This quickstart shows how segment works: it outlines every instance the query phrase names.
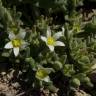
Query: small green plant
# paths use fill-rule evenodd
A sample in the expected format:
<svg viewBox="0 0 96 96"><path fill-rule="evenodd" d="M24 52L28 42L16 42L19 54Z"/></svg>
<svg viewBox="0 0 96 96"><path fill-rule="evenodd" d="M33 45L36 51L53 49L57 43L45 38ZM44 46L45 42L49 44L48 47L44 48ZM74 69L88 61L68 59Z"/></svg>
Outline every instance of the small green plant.
<svg viewBox="0 0 96 96"><path fill-rule="evenodd" d="M34 23L29 24L29 22L28 21L25 25L26 20L21 20L21 13L17 11L15 7L10 9L4 7L2 4L1 0L0 1L0 32L4 32L0 36L1 43L0 47L2 51L0 55L1 61L3 62L7 59L9 59L9 62L14 69L17 70L21 70L22 74L27 73L27 76L23 78L25 79L22 81L26 81L29 82L32 88L46 88L53 92L57 92L57 88L62 89L65 93L66 95L67 96L71 96L70 93L72 92L76 92L78 93L81 87L84 86L88 86L89 88L94 86L95 85L91 82L90 75L96 68L95 60L96 54L96 48L95 50L96 44L95 38L96 30L96 25L95 18L96 20L96 15L93 16L92 20L88 21L84 21L83 18L84 18L82 13L81 12L77 12L76 9L78 6L83 4L83 0L54 0L49 2L49 0L27 0L29 1L23 0L15 0L16 2L14 3L18 4L23 2L24 4L29 3L27 4L32 3L32 8L37 9L38 16L36 17L35 18L36 14L33 14L34 19L35 17ZM64 21L57 23L53 23L57 21L52 16L52 14L59 11L62 10L63 16ZM44 11L46 15L40 15L40 8L44 9L46 11ZM6 0L2 1L6 6ZM58 80L58 84L54 83ZM66 85L62 85L65 81ZM88 96L86 95L80 95L83 96ZM13 4L12 0L10 2ZM67 91L65 92L65 87ZM61 17L56 16L59 18ZM76 96L78 95L73 95Z"/></svg>

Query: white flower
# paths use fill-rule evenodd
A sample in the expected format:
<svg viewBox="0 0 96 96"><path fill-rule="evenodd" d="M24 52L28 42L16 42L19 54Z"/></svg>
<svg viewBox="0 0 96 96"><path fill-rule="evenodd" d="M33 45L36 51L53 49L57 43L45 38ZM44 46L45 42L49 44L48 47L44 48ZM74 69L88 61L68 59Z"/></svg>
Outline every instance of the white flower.
<svg viewBox="0 0 96 96"><path fill-rule="evenodd" d="M7 49L13 49L14 55L17 56L19 55L20 47L21 49L26 47L27 44L28 43L23 40L26 34L26 32L22 29L20 29L20 32L16 35L12 32L9 33L9 37L10 41L6 44L4 48Z"/></svg>
<svg viewBox="0 0 96 96"><path fill-rule="evenodd" d="M36 76L36 78L42 81L49 82L50 82L49 73L48 74L47 70L43 69L38 69L35 76Z"/></svg>
<svg viewBox="0 0 96 96"><path fill-rule="evenodd" d="M58 32L56 33L52 36L51 37L51 32L50 27L48 27L47 32L47 37L43 36L41 36L41 39L45 42L48 47L49 47L50 51L54 51L54 47L57 46L65 46L65 44L63 42L59 41L56 40L59 39L62 35L63 37L64 31L63 33L64 29L65 28L62 28L62 32Z"/></svg>

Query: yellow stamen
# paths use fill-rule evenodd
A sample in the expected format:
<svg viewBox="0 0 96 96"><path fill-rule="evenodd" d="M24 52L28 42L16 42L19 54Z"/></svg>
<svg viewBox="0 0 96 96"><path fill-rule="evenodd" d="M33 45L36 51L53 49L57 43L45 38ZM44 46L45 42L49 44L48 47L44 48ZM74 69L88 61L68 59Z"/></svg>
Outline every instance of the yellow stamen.
<svg viewBox="0 0 96 96"><path fill-rule="evenodd" d="M36 73L36 77L42 79L44 79L48 74L45 70L41 69L39 69Z"/></svg>
<svg viewBox="0 0 96 96"><path fill-rule="evenodd" d="M20 47L21 45L21 40L17 39L14 39L13 41L12 39L12 43L14 47Z"/></svg>
<svg viewBox="0 0 96 96"><path fill-rule="evenodd" d="M55 43L55 41L53 37L48 37L47 40L47 44L50 45L54 45Z"/></svg>

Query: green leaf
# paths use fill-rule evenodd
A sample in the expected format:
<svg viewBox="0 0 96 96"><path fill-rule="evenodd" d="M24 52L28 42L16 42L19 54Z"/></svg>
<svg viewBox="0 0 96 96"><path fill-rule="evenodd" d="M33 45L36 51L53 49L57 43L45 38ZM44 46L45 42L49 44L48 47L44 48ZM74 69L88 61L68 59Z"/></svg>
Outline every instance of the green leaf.
<svg viewBox="0 0 96 96"><path fill-rule="evenodd" d="M33 70L36 70L37 65L32 57L28 57L30 58L26 58L25 61L26 62L30 64Z"/></svg>
<svg viewBox="0 0 96 96"><path fill-rule="evenodd" d="M58 88L56 88L53 84L49 86L46 87L52 92L57 93L58 92Z"/></svg>
<svg viewBox="0 0 96 96"><path fill-rule="evenodd" d="M86 77L83 79L83 83L90 87L93 87L93 85L89 77Z"/></svg>
<svg viewBox="0 0 96 96"><path fill-rule="evenodd" d="M65 66L64 64L63 72L65 76L71 77L75 72L74 67L73 69L73 65L67 64Z"/></svg>
<svg viewBox="0 0 96 96"><path fill-rule="evenodd" d="M58 71L59 70L63 68L63 66L61 62L59 61L55 61L53 65L54 68L56 68L54 69Z"/></svg>
<svg viewBox="0 0 96 96"><path fill-rule="evenodd" d="M11 54L7 52L3 52L2 55L4 57L9 57L10 55Z"/></svg>
<svg viewBox="0 0 96 96"><path fill-rule="evenodd" d="M74 78L70 80L70 85L73 87L78 88L80 85L80 80L78 78Z"/></svg>
<svg viewBox="0 0 96 96"><path fill-rule="evenodd" d="M90 60L88 56L82 56L79 61L85 64L89 64L90 62Z"/></svg>
<svg viewBox="0 0 96 96"><path fill-rule="evenodd" d="M87 75L83 73L79 73L77 74L73 77L78 78L82 83L83 81L86 76Z"/></svg>

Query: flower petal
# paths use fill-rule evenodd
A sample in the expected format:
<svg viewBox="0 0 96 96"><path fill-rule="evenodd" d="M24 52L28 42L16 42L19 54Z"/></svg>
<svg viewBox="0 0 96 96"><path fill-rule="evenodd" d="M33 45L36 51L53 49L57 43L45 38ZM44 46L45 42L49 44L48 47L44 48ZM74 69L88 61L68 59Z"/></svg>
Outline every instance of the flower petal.
<svg viewBox="0 0 96 96"><path fill-rule="evenodd" d="M47 37L51 37L51 30L49 26L47 29Z"/></svg>
<svg viewBox="0 0 96 96"><path fill-rule="evenodd" d="M65 32L65 28L63 26L62 28L62 32L64 33Z"/></svg>
<svg viewBox="0 0 96 96"><path fill-rule="evenodd" d="M48 45L48 46L51 52L52 51L53 53L54 49L54 46L50 45Z"/></svg>
<svg viewBox="0 0 96 96"><path fill-rule="evenodd" d="M43 81L48 82L50 82L50 80L49 76L48 76L44 78Z"/></svg>
<svg viewBox="0 0 96 96"><path fill-rule="evenodd" d="M41 36L42 41L46 42L47 44L47 38L43 36Z"/></svg>
<svg viewBox="0 0 96 96"><path fill-rule="evenodd" d="M26 43L23 39L22 41L21 44L22 42L21 49L24 49L29 45L27 41Z"/></svg>
<svg viewBox="0 0 96 96"><path fill-rule="evenodd" d="M53 36L54 39L56 40L60 38L62 35L63 37L63 33L61 32L57 32L59 33L55 33Z"/></svg>
<svg viewBox="0 0 96 96"><path fill-rule="evenodd" d="M11 40L16 38L16 35L12 32L10 32L9 35L9 39Z"/></svg>
<svg viewBox="0 0 96 96"><path fill-rule="evenodd" d="M16 48L13 48L14 55L17 56L18 56L19 52L19 47L14 47Z"/></svg>
<svg viewBox="0 0 96 96"><path fill-rule="evenodd" d="M13 48L12 42L11 41L7 43L4 48L6 49L10 49Z"/></svg>
<svg viewBox="0 0 96 96"><path fill-rule="evenodd" d="M24 39L24 38L26 35L26 33L24 29L20 29L20 31L16 36L17 38Z"/></svg>
<svg viewBox="0 0 96 96"><path fill-rule="evenodd" d="M60 41L56 41L55 44L55 46L65 46L65 44L64 43Z"/></svg>

